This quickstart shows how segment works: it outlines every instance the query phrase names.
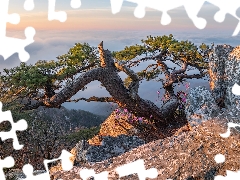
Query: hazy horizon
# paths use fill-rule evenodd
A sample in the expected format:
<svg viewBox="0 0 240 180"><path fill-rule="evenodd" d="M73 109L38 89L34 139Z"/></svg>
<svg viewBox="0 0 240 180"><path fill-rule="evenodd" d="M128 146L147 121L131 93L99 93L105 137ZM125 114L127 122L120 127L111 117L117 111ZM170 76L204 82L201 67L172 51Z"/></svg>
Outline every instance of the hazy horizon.
<svg viewBox="0 0 240 180"><path fill-rule="evenodd" d="M139 43L148 35L157 36L173 34L176 39L181 40L189 40L198 45L203 42L209 45L213 42L216 44L228 44L235 47L239 44L239 35L234 37L231 36L238 22L234 17L227 15L224 23L218 23L213 19L214 15L218 10L218 8L208 3L205 3L203 9L199 12L198 16L206 19L208 23L205 29L201 30L197 29L193 24L182 7L173 10L168 13L172 16L172 21L170 25L164 26L160 24L161 16L161 12L148 9L145 17L141 19L134 17L133 12L136 5L132 3L124 3L122 10L117 15L112 15L110 7L110 1L104 0L100 2L96 0L82 0L82 6L76 10L71 9L70 3L62 0L57 1L56 9L66 11L68 15L67 21L63 23L56 21L47 21L47 2L40 1L35 3L36 9L31 12L26 12L23 8L24 0L11 0L9 6L9 13L19 13L21 17L21 22L17 25L7 24L7 36L20 38L24 38L24 30L26 26L33 26L36 30L36 34L34 38L35 42L24 49L31 54L30 60L26 63L33 64L38 60L56 60L57 55L65 54L76 42L86 42L93 46L97 46L102 41L104 41L104 48L114 51L119 51L125 47ZM80 102L78 103L64 103L63 105L68 108L81 109L100 114L111 106L107 104ZM145 82L140 85L139 93L142 98L155 101L157 97L156 92L161 86L155 82ZM109 96L108 92L102 88L101 90L99 82L93 82L88 85L88 89L84 92L80 92L74 97ZM10 68L19 65L20 61L16 53L4 61L2 56L0 56L0 71L5 68ZM209 86L207 80L190 80L191 88L200 85Z"/></svg>

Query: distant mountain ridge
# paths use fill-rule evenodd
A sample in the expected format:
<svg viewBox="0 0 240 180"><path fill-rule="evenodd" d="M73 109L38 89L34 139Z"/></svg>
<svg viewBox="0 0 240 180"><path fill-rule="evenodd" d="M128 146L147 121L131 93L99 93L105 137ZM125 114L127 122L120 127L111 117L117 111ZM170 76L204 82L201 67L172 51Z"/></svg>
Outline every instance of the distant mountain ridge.
<svg viewBox="0 0 240 180"><path fill-rule="evenodd" d="M103 116L94 114L90 112L82 110L79 109L79 110L72 109L70 110L62 106L61 108L51 108L39 107L35 112L38 118L55 122L59 122L57 123L62 125L61 126L68 129L81 128L90 128L95 126L99 126L107 117L108 116Z"/></svg>

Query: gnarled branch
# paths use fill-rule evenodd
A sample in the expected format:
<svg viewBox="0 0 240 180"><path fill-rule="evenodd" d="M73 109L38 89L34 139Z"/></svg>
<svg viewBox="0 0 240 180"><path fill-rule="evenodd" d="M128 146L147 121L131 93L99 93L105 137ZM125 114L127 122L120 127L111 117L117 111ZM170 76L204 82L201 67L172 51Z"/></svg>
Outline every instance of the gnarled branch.
<svg viewBox="0 0 240 180"><path fill-rule="evenodd" d="M137 74L132 70L127 67L126 67L124 63L120 61L121 62L116 62L115 64L116 68L120 70L121 71L125 72L132 80L132 81L129 86L128 88L131 96L134 100L135 99L138 97L139 81L140 81Z"/></svg>
<svg viewBox="0 0 240 180"><path fill-rule="evenodd" d="M139 117L143 117L148 118L152 117L158 127L165 126L168 124L167 120L164 116L168 116L168 113L164 114L161 111L154 103L148 100L144 100L138 96L137 92L139 85L139 80L137 75L131 70L120 64L115 64L110 52L103 49L103 44L101 43L99 47L100 57L102 66L98 68L92 69L80 75L72 82L68 84L61 90L51 97L46 97L39 101L29 107L33 108L37 108L39 106L55 107L59 107L63 103L67 101L88 84L93 81L97 80L104 86L111 96L112 98L120 107L128 109L130 112ZM129 89L126 88L121 78L118 74L116 66L120 69L128 74L132 78L134 83L130 88L133 92L133 94L129 93ZM172 102L164 108L164 113L171 110L167 108L171 108L175 107L174 102ZM95 100L99 100L99 98L95 98ZM93 99L93 97L89 99ZM107 99L103 99L104 101Z"/></svg>

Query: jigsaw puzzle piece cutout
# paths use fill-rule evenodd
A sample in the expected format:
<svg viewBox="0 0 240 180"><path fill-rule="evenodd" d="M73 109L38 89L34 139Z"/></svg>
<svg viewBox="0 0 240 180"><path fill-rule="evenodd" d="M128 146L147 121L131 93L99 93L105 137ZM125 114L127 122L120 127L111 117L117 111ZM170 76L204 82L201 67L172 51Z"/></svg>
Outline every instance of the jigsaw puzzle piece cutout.
<svg viewBox="0 0 240 180"><path fill-rule="evenodd" d="M94 180L108 180L108 172L106 171L102 172L98 174L97 175L93 169L84 169L80 171L80 177L84 180L86 180L91 177L94 177Z"/></svg>
<svg viewBox="0 0 240 180"><path fill-rule="evenodd" d="M9 23L14 24L18 24L20 22L20 18L19 14L14 13L12 14L8 14L9 2L9 0L5 0L0 2L0 28L1 26L0 31L0 38L6 36L6 24Z"/></svg>
<svg viewBox="0 0 240 180"><path fill-rule="evenodd" d="M169 1L161 0L158 1L152 0L148 1L147 1L149 5L148 6L149 8L159 10L157 11L162 11L162 15L160 23L163 25L167 25L171 23L171 17L168 13L168 11L172 10L176 8L178 8L184 5L184 0L167 0Z"/></svg>
<svg viewBox="0 0 240 180"><path fill-rule="evenodd" d="M138 175L139 179L140 180L145 180L147 178L157 178L158 174L158 172L156 168L153 168L146 170L144 165L144 161L145 160L141 159L134 162L121 166L117 168L116 169L116 170L119 175L119 177L121 177L136 173Z"/></svg>
<svg viewBox="0 0 240 180"><path fill-rule="evenodd" d="M228 125L228 128L226 133L220 134L221 137L225 138L229 137L231 132L230 131L231 128L240 127L240 124L238 124L230 122L226 125Z"/></svg>
<svg viewBox="0 0 240 180"><path fill-rule="evenodd" d="M147 7L153 9L157 10L162 12L161 24L163 25L167 25L171 22L171 18L168 13L169 10L172 10L179 7L184 6L187 13L189 17L197 28L202 29L206 27L207 21L203 18L197 16L205 1L207 1L219 7L220 11L215 14L214 18L217 22L221 22L224 21L226 14L228 13L230 14L239 20L239 22L232 36L236 36L239 33L240 29L240 17L237 16L236 12L240 6L240 1L232 0L228 1L222 0L199 0L195 1L189 0L167 0L169 1L161 0L125 0L129 2L135 3L138 5L137 6L134 12L135 17L140 18L144 17L145 15L146 10L145 10ZM123 2L123 0L111 0L111 5L112 13L114 14L118 13L121 9Z"/></svg>
<svg viewBox="0 0 240 180"><path fill-rule="evenodd" d="M216 6L220 9L214 16L215 21L220 22L220 23L224 21L227 13L228 14L229 14L236 18L239 22L232 35L233 36L239 35L238 34L240 30L240 17L236 14L238 9L240 6L240 1L232 0L224 1L226 0L206 0L210 3Z"/></svg>
<svg viewBox="0 0 240 180"><path fill-rule="evenodd" d="M9 156L7 157L6 158L2 160L0 158L0 180L5 180L5 175L3 171L3 168L9 168L13 167L15 163L13 157Z"/></svg>
<svg viewBox="0 0 240 180"><path fill-rule="evenodd" d="M37 175L33 175L33 166L29 164L25 164L27 165L24 165L22 169L24 174L26 175L26 178L23 180L50 180L50 177L48 172L39 174Z"/></svg>
<svg viewBox="0 0 240 180"><path fill-rule="evenodd" d="M225 177L220 175L216 176L215 176L214 180L219 180L230 179L228 180L236 179L240 179L240 171L235 172L226 170L227 174ZM240 124L238 124L230 122L230 123L227 124L228 126L227 132L219 135L222 137L225 138L229 137L231 132L231 128L240 127ZM240 95L240 87L236 82L232 88L232 93L236 95ZM217 154L215 157L215 160L217 163L221 163L225 162L225 156L221 154Z"/></svg>
<svg viewBox="0 0 240 180"><path fill-rule="evenodd" d="M1 55L6 59L8 58L16 52L18 52L19 59L23 62L26 62L30 57L29 53L25 51L25 47L33 43L34 42L33 38L35 35L35 29L31 27L27 27L25 30L25 33L26 39L21 39L9 37L3 37L1 38L0 47L0 55Z"/></svg>
<svg viewBox="0 0 240 180"><path fill-rule="evenodd" d="M136 8L135 8L134 12L134 16L138 18L143 18L145 15L145 10L146 6L145 2L147 1L143 2L145 1L141 1L141 4L140 2Z"/></svg>
<svg viewBox="0 0 240 180"><path fill-rule="evenodd" d="M70 4L72 8L76 9L81 7L81 0L71 0L71 3Z"/></svg>
<svg viewBox="0 0 240 180"><path fill-rule="evenodd" d="M225 177L220 175L215 176L214 180L239 180L240 178L240 171L235 171L237 172L226 170L226 176Z"/></svg>
<svg viewBox="0 0 240 180"><path fill-rule="evenodd" d="M185 0L167 0L169 1L161 0L157 0L159 1L153 0L125 0L129 2L136 3L137 5L137 6L134 12L135 17L139 18L143 18L145 16L146 8L149 8L154 9L160 11L162 11L163 15L162 13L161 23L162 25L166 25L170 23L171 22L171 18L167 12L170 10L183 6ZM120 11L121 8L123 3L123 0L111 0L111 3L112 13L115 14Z"/></svg>
<svg viewBox="0 0 240 180"><path fill-rule="evenodd" d="M120 12L123 2L123 0L110 0L112 13L115 14L119 12Z"/></svg>
<svg viewBox="0 0 240 180"><path fill-rule="evenodd" d="M215 14L214 19L218 22L223 22L225 19L227 13L231 14L233 16L238 19L239 19L239 18L236 13L237 10L240 6L240 1L232 0L227 0L229 1L223 0L206 0L210 3L218 7L220 10Z"/></svg>
<svg viewBox="0 0 240 180"><path fill-rule="evenodd" d="M225 162L225 156L221 154L216 154L218 155L215 155L214 161L215 159L216 163L221 163Z"/></svg>
<svg viewBox="0 0 240 180"><path fill-rule="evenodd" d="M73 165L73 162L69 159L74 155L69 152L65 150L62 150L62 152L60 156L58 158L50 160L44 160L44 165L47 170L48 168L47 164L58 160L61 160L62 164L62 168L64 171L68 171L72 169Z"/></svg>
<svg viewBox="0 0 240 180"><path fill-rule="evenodd" d="M214 180L236 180L240 179L240 171L232 171L226 170L226 176L218 175L214 177ZM217 163L221 163L225 162L225 156L221 154L217 154L215 157L216 164Z"/></svg>
<svg viewBox="0 0 240 180"><path fill-rule="evenodd" d="M205 1L206 0L199 0L195 1L189 0L185 0L184 7L186 11L188 16L192 21L194 24L198 29L202 29L206 27L207 21L203 18L198 17L197 15L201 9Z"/></svg>
<svg viewBox="0 0 240 180"><path fill-rule="evenodd" d="M34 0L25 0L24 5L24 9L27 11L32 11L34 8Z"/></svg>
<svg viewBox="0 0 240 180"><path fill-rule="evenodd" d="M236 83L235 83L232 88L232 93L236 95L240 96L240 86Z"/></svg>
<svg viewBox="0 0 240 180"><path fill-rule="evenodd" d="M14 13L7 16L7 22L11 23L12 24L18 24L20 21L20 16L18 14Z"/></svg>
<svg viewBox="0 0 240 180"><path fill-rule="evenodd" d="M21 131L26 130L28 126L26 121L22 119L15 123L13 120L12 116L11 111L7 111L3 112L2 109L2 104L0 101L0 123L4 121L8 121L10 122L12 127L10 131L8 132L0 132L0 136L2 140L3 141L7 139L13 139L13 148L16 150L22 149L23 145L20 145L17 136L16 131Z"/></svg>
<svg viewBox="0 0 240 180"><path fill-rule="evenodd" d="M233 36L237 36L240 31L240 20L232 35Z"/></svg>
<svg viewBox="0 0 240 180"><path fill-rule="evenodd" d="M36 175L33 175L33 166L29 164L24 165L22 171L23 169L23 172L26 176L27 178L24 180L50 180L49 172L48 167L48 163L51 163L56 161L61 160L62 168L65 171L71 170L73 166L73 164L70 159L73 155L67 151L66 150L62 150L62 152L60 156L58 158L50 160L44 160L44 166L47 172Z"/></svg>
<svg viewBox="0 0 240 180"><path fill-rule="evenodd" d="M62 152L60 156L58 158L50 160L44 160L44 166L47 171L48 174L48 164L56 161L61 160L62 168L64 171L68 171L72 169L73 165L73 162L69 159L74 155L69 152L65 150L62 150Z"/></svg>
<svg viewBox="0 0 240 180"><path fill-rule="evenodd" d="M48 20L50 21L55 20L59 20L61 22L65 22L67 20L67 16L66 12L62 11L56 12L55 10L56 0L48 0Z"/></svg>
<svg viewBox="0 0 240 180"><path fill-rule="evenodd" d="M28 53L26 52L24 48L28 45L34 42L33 38L35 34L35 29L30 27L25 28L25 33L26 39L20 39L16 38L6 37L6 25L8 22L12 24L18 24L20 21L20 16L17 14L8 14L8 10L9 0L5 0L0 2L0 40L1 38L0 45L0 55L2 55L3 56L5 60L15 53L17 52L19 55L19 59L24 62L28 60L30 57Z"/></svg>

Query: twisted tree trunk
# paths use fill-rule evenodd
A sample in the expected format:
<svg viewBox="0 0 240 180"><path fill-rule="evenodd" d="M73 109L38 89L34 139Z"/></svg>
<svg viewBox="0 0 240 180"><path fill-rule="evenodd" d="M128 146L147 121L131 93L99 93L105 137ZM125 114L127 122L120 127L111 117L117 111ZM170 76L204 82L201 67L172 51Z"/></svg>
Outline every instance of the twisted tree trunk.
<svg viewBox="0 0 240 180"><path fill-rule="evenodd" d="M101 43L99 47L101 66L100 68L93 69L81 75L72 83L67 86L59 92L54 95L50 98L46 98L42 101L40 101L34 105L35 107L43 105L49 107L58 107L69 99L85 86L91 82L96 80L100 81L112 97L113 99L120 107L128 109L130 112L139 117L144 117L148 119L153 119L157 127L165 127L169 123L166 118L168 114L173 112L177 107L177 102L176 98L170 99L161 109L157 107L154 103L148 100L145 100L139 97L138 93L139 82L133 71L128 69L128 70L122 65L118 64L114 64L114 61L111 55L110 51L103 49L103 44ZM118 74L119 69L132 75L133 79L133 84L130 88L126 88L122 80Z"/></svg>

